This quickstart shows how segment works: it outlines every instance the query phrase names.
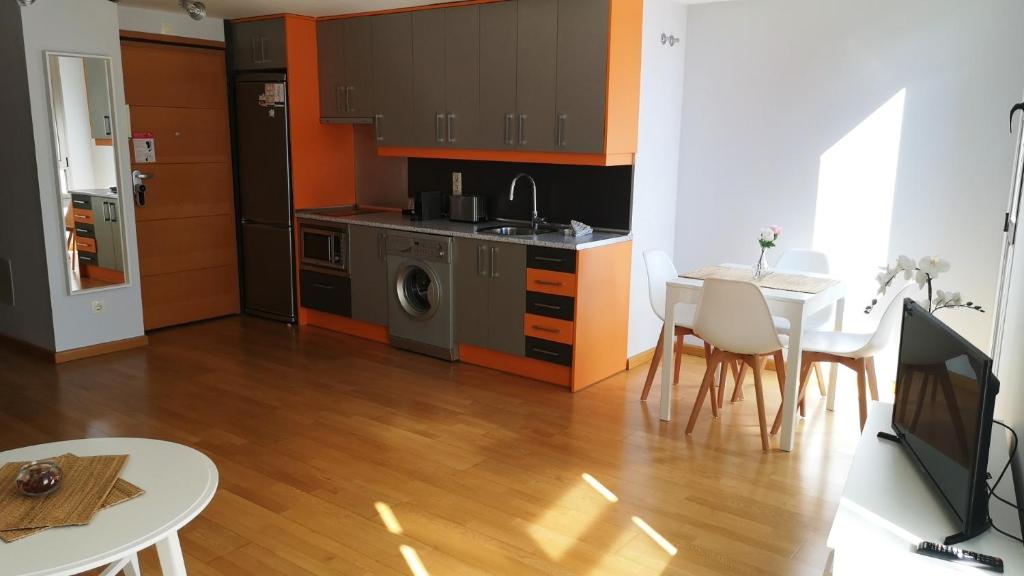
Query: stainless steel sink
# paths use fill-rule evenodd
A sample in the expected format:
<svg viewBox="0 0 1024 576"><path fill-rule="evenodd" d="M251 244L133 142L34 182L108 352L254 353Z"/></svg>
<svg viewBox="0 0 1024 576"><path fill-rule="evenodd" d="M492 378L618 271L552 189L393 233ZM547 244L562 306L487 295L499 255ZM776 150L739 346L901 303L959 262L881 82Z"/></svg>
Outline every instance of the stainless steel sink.
<svg viewBox="0 0 1024 576"><path fill-rule="evenodd" d="M485 228L477 229L478 233L506 236L528 236L544 234L554 232L559 230L558 228L543 226L534 231L532 227L526 226L499 225Z"/></svg>

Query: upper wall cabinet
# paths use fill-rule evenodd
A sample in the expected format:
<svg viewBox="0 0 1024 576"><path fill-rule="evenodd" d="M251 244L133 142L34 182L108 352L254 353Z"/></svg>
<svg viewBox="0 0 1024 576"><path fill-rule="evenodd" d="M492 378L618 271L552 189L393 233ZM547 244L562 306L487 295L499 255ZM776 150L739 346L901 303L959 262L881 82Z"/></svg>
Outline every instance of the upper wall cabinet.
<svg viewBox="0 0 1024 576"><path fill-rule="evenodd" d="M413 51L412 18L409 12L380 15L372 17L373 31L372 53L373 71L373 88L375 111L376 137L378 146L407 146L412 140L414 107L409 97L413 94Z"/></svg>
<svg viewBox="0 0 1024 576"><path fill-rule="evenodd" d="M278 19L256 20L232 24L231 29L232 61L233 69L237 71L279 69L286 68L285 29L285 23L283 19Z"/></svg>
<svg viewBox="0 0 1024 576"><path fill-rule="evenodd" d="M555 109L555 149L560 151L586 153L600 153L605 147L606 90L608 83L609 3L590 0L558 0L557 33L557 85Z"/></svg>
<svg viewBox="0 0 1024 576"><path fill-rule="evenodd" d="M517 7L514 1L479 5L479 89L478 144L480 148L491 150L510 150L516 147L516 129Z"/></svg>
<svg viewBox="0 0 1024 576"><path fill-rule="evenodd" d="M373 23L370 17L318 21L317 27L321 117L326 121L332 119L372 119L375 112L373 101Z"/></svg>

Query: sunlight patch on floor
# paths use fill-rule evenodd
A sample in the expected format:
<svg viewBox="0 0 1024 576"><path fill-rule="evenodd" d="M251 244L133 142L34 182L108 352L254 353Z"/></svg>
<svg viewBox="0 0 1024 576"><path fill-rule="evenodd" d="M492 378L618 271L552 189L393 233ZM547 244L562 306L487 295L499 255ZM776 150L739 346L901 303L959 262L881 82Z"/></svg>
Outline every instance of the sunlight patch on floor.
<svg viewBox="0 0 1024 576"><path fill-rule="evenodd" d="M669 555L674 557L678 552L677 547L673 545L664 537L642 519L634 515L632 518L633 523L639 527L643 532Z"/></svg>
<svg viewBox="0 0 1024 576"><path fill-rule="evenodd" d="M387 530L392 534L399 535L403 533L402 527L390 506L383 502L378 501L374 505L376 510Z"/></svg>
<svg viewBox="0 0 1024 576"><path fill-rule="evenodd" d="M583 480L587 482L590 486L607 500L612 503L618 502L618 497L610 490L591 475L587 473L583 473L582 476Z"/></svg>
<svg viewBox="0 0 1024 576"><path fill-rule="evenodd" d="M527 531L540 548L554 561L560 561L579 539L598 519L610 504L603 493L600 499L594 497L593 490L588 482L580 482L564 493L557 502L548 508L542 516L528 527ZM570 527L556 532L548 527L561 524L559 516L574 515L574 520Z"/></svg>
<svg viewBox="0 0 1024 576"><path fill-rule="evenodd" d="M413 547L406 545L401 545L399 548L401 553L407 564L413 576L429 576L429 572L428 572L420 559L418 554Z"/></svg>

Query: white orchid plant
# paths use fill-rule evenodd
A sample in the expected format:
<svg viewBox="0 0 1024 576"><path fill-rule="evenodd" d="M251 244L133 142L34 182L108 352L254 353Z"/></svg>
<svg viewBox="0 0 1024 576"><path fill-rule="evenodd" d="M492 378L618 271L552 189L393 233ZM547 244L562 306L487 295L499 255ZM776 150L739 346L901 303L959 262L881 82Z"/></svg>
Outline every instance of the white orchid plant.
<svg viewBox="0 0 1024 576"><path fill-rule="evenodd" d="M938 276L949 271L952 265L946 260L937 256L926 256L917 261L906 255L900 255L895 263L888 265L880 271L876 278L879 284L878 295L884 295L895 279L901 275L909 282L912 278L921 290L927 287L927 301L922 303L929 311L933 313L943 309L964 308L984 313L983 308L971 301L966 301L959 292L949 292L934 289L933 283ZM865 314L870 313L878 303L877 297L864 310Z"/></svg>

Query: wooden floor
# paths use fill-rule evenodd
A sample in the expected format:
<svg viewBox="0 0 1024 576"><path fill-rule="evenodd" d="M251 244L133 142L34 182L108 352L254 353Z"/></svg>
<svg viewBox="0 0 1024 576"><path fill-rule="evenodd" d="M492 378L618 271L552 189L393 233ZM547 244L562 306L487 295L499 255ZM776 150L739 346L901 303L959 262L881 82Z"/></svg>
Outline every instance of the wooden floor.
<svg viewBox="0 0 1024 576"><path fill-rule="evenodd" d="M761 453L751 382L744 402L727 405L718 422L705 410L691 438L683 432L704 363L687 356L672 424L659 422L657 386L648 403L638 401L646 366L619 375L574 396L560 388L468 365L450 364L319 329L300 330L256 319L235 317L151 333L149 347L55 366L10 349L0 349L0 449L79 437L136 436L161 438L188 444L210 455L220 470L222 486L208 509L181 532L187 565L192 575L361 574L820 574L826 557L825 540L858 435L855 395L849 388L840 391L839 411L827 414L817 392L809 392L808 417L798 425L797 452ZM142 556L144 573L159 574L152 548ZM612 503L582 478L585 473L614 493ZM650 527L678 552L673 556L640 526ZM773 414L779 400L774 391L767 402Z"/></svg>

